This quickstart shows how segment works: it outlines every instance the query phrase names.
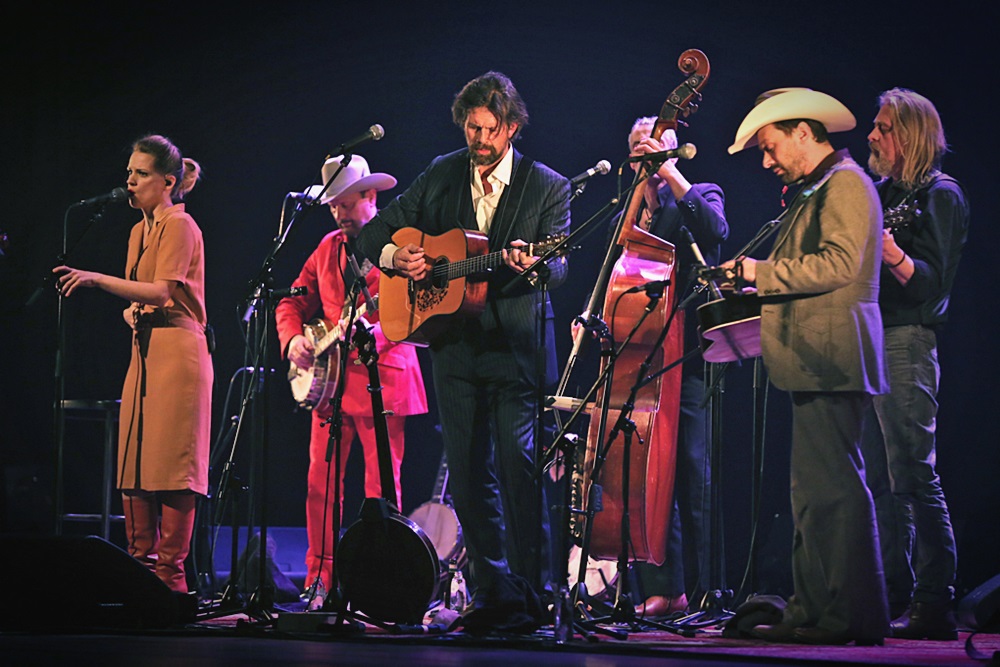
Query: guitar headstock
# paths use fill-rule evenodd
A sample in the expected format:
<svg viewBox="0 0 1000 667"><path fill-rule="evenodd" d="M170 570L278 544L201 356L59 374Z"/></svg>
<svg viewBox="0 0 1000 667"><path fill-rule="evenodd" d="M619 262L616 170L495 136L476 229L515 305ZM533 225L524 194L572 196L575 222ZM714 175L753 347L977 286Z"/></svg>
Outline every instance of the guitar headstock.
<svg viewBox="0 0 1000 667"><path fill-rule="evenodd" d="M528 255L535 257L540 255L548 251L553 247L563 242L567 237L566 233L549 237L541 241L529 244L526 248ZM557 254L566 254L571 248L565 247Z"/></svg>
<svg viewBox="0 0 1000 667"><path fill-rule="evenodd" d="M888 229L893 230L905 227L914 222L922 213L916 201L906 201L899 205L883 211L883 227Z"/></svg>

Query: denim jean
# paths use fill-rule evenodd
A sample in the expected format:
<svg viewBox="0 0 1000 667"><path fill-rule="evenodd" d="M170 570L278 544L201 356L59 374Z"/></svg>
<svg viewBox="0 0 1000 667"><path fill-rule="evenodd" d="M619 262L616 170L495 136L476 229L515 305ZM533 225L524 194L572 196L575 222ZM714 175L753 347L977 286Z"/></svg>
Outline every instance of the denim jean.
<svg viewBox="0 0 1000 667"><path fill-rule="evenodd" d="M885 473L879 473L881 462L877 448L867 446L868 483L876 500L884 565L891 600L901 586L911 585L913 602L936 602L952 600L957 558L956 546L948 509L936 467L935 437L939 376L936 334L932 329L918 325L903 325L885 328L885 344L891 387L890 394L875 397L874 406L884 443ZM880 493L886 486L886 475L891 494Z"/></svg>

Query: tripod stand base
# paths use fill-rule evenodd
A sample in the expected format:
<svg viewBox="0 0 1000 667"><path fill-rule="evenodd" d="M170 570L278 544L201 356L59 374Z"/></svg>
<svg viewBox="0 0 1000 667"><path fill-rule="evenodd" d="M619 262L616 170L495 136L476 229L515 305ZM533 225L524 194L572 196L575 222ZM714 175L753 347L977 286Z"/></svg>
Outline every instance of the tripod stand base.
<svg viewBox="0 0 1000 667"><path fill-rule="evenodd" d="M673 629L687 636L692 636L695 629L703 628L722 624L735 614L727 608L733 599L733 592L729 590L716 590L705 592L701 600L698 611L686 615L669 623Z"/></svg>

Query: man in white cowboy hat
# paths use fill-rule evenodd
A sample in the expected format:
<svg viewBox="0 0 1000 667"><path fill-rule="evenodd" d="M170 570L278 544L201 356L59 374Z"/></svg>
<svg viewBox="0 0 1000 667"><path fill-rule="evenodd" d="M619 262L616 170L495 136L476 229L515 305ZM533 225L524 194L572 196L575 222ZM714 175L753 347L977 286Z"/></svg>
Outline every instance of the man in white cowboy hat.
<svg viewBox="0 0 1000 667"><path fill-rule="evenodd" d="M347 297L357 278L346 258L353 240L377 212L376 193L396 186L396 178L384 173L371 173L365 158L354 154L348 162L340 155L327 160L322 168L323 184L309 187L308 197L328 206L339 228L325 236L307 260L293 286L306 286L307 294L282 299L274 311L283 356L302 369L311 369L315 361L313 346L303 333L303 325L318 314L333 324L347 314ZM315 407L312 418L306 511L308 544L306 585L311 610L320 607L332 585L333 472L335 465L325 461L330 432L322 426L333 410L328 401ZM401 507L400 467L404 452L404 424L406 416L428 412L423 380L414 346L393 344L384 338L375 313L367 313L366 318L373 324L379 358L378 365L389 434L397 507ZM365 366L355 364L356 350L347 361L342 408L342 443L339 469L342 500L344 467L356 434L364 449L366 497L382 497L371 398L367 390L369 374ZM379 271L357 257L369 292L377 293Z"/></svg>
<svg viewBox="0 0 1000 667"><path fill-rule="evenodd" d="M844 150L834 151L827 134L855 128L855 118L843 104L828 95L804 88L787 88L765 92L741 124L730 154L757 144L763 155L763 166L777 174L786 185L799 188L780 218L775 243L767 259L724 263L755 285L761 300L761 352L772 382L792 398L791 501L795 530L792 555L794 590L780 624L756 626L753 633L766 640L821 644L881 644L888 628L888 614L872 499L866 487L860 448L864 415L874 396L889 389L882 350L883 332L878 306L878 280L882 253L881 208L871 180Z"/></svg>

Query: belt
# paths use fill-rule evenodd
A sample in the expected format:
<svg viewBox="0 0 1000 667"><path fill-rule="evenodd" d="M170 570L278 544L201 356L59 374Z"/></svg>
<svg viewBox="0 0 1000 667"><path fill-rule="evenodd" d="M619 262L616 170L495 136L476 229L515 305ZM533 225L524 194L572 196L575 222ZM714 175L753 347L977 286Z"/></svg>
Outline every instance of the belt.
<svg viewBox="0 0 1000 667"><path fill-rule="evenodd" d="M161 310L140 312L136 317L134 325L136 331L140 331L153 328L171 327L167 313Z"/></svg>

